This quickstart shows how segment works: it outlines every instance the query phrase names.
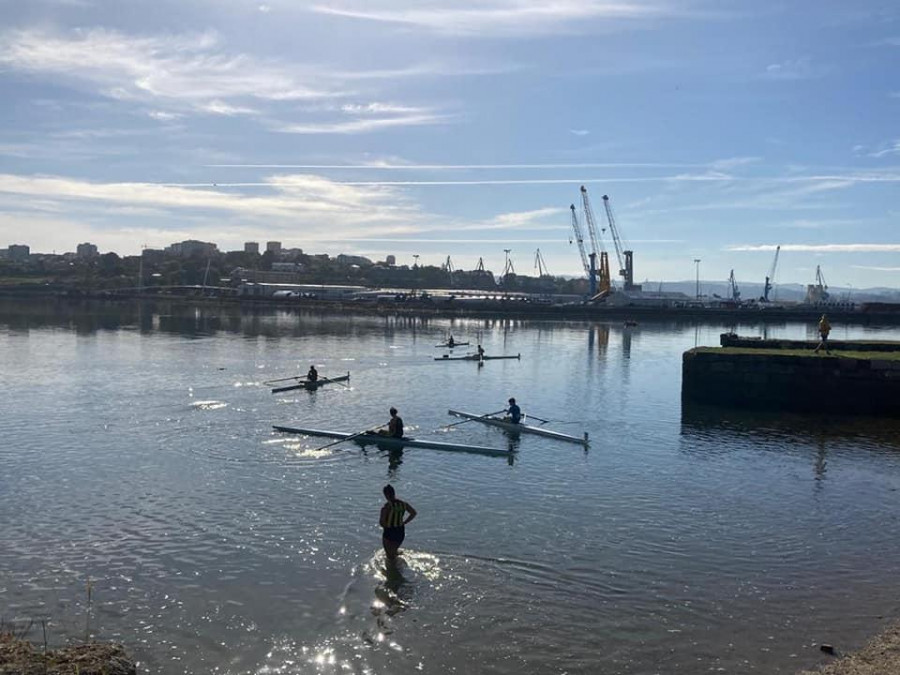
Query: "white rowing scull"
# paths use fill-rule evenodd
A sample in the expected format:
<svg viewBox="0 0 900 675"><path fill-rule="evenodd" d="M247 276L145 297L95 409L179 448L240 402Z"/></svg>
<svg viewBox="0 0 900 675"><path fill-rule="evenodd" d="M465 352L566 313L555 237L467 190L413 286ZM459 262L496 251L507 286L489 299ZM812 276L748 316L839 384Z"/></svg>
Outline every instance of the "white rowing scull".
<svg viewBox="0 0 900 675"><path fill-rule="evenodd" d="M451 409L447 412L452 415L469 419L502 428L512 432L524 433L528 433L562 441L577 443L587 447L589 443L587 431L583 437L579 437L539 427L531 426L521 423L516 423L510 422L502 418L491 416L481 416Z"/></svg>
<svg viewBox="0 0 900 675"><path fill-rule="evenodd" d="M340 439L349 439L361 445L376 445L394 447L407 447L482 454L497 456L509 456L511 451L482 446L441 442L407 437L399 438L384 436L375 433L358 435L351 433L303 428L297 428L274 425L274 429L281 432Z"/></svg>
<svg viewBox="0 0 900 675"><path fill-rule="evenodd" d="M304 380L292 385L274 388L270 391L273 393L278 393L300 389L314 390L326 384L346 381L350 379L349 371L346 375L329 378L321 378L314 381Z"/></svg>

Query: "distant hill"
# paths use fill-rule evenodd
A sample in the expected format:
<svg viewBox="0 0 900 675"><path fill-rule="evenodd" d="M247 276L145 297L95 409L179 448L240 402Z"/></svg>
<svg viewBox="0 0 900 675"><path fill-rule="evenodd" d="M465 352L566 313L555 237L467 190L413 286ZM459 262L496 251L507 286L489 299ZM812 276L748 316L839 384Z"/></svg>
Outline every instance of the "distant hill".
<svg viewBox="0 0 900 675"><path fill-rule="evenodd" d="M865 288L865 289L829 286L828 290L833 300L860 302L900 302L900 290L882 287ZM794 283L788 284L776 284L770 295L770 300L793 302L803 301L806 296L806 286ZM693 297L696 291L696 280L671 282L641 281L644 291L657 291L660 287L667 292L681 292ZM717 295L724 298L730 297L730 288L726 282L711 282L700 280L701 295L706 296ZM763 284L738 281L738 288L743 300L757 299L763 295Z"/></svg>

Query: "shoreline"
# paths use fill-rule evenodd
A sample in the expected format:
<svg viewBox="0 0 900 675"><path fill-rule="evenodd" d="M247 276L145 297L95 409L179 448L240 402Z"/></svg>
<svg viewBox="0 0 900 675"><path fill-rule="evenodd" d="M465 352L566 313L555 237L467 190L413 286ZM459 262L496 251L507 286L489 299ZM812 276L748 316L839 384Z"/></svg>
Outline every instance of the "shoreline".
<svg viewBox="0 0 900 675"><path fill-rule="evenodd" d="M801 671L796 675L889 675L900 673L900 622L892 622L878 634L868 640L865 645L853 652L839 656L837 660L823 664L814 669ZM824 644L822 651L827 653Z"/></svg>
<svg viewBox="0 0 900 675"><path fill-rule="evenodd" d="M673 320L710 321L757 324L782 323L789 321L817 322L823 311L821 307L789 307L743 308L698 307L612 306L580 304L557 305L509 299L475 302L379 301L375 302L344 300L261 298L226 296L136 294L122 295L87 294L70 294L55 292L25 292L0 289L0 298L16 301L33 301L38 300L74 305L89 303L117 305L147 302L199 307L209 306L230 307L254 310L268 308L281 310L328 311L366 315L447 318L506 319L529 319L541 321L623 321L632 324L640 320ZM831 321L852 325L900 325L900 312L869 312L826 309Z"/></svg>

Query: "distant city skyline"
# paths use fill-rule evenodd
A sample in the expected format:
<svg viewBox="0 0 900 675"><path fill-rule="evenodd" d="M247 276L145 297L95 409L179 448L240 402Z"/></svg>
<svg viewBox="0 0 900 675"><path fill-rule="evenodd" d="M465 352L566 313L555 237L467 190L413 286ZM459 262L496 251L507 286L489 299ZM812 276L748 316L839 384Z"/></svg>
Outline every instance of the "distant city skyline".
<svg viewBox="0 0 900 675"><path fill-rule="evenodd" d="M600 226L604 224L601 196L608 193L626 241L634 251L635 279L693 279L698 258L702 279L763 279L780 244L779 282L812 284L818 264L832 285L900 287L900 210L895 203L900 175L900 5L878 0L856 7L834 0L752 4L701 0L547 3L525 0L471 2L246 0L33 0L23 3L0 0L0 93L5 103L0 131L0 246L27 243L34 251L71 250L81 241L128 256L190 238L215 242L224 250L241 250L245 242L281 241L285 247L382 259L395 254L398 264L440 264L450 255L457 267L503 269L507 248L518 272L530 275L538 247L552 275L579 275L581 262L571 237L569 204L580 206L579 185L588 188Z"/></svg>

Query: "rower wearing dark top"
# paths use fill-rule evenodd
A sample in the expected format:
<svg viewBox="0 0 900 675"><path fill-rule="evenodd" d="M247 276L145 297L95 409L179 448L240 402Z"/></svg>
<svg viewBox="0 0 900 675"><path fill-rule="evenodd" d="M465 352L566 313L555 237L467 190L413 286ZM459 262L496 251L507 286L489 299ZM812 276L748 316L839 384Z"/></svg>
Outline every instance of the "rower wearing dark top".
<svg viewBox="0 0 900 675"><path fill-rule="evenodd" d="M311 365L307 375L307 380L310 382L316 382L318 379L318 373L314 365Z"/></svg>
<svg viewBox="0 0 900 675"><path fill-rule="evenodd" d="M454 339L452 335L450 335L448 341L448 347L453 348L455 345L456 344Z"/></svg>
<svg viewBox="0 0 900 675"><path fill-rule="evenodd" d="M508 421L516 424L520 423L521 419L521 411L520 407L516 403L515 398L510 398L508 402L510 407L505 411L509 416Z"/></svg>
<svg viewBox="0 0 900 675"><path fill-rule="evenodd" d="M480 344L478 344L477 349L477 351L479 359L483 359L485 352L483 348Z"/></svg>
<svg viewBox="0 0 900 675"><path fill-rule="evenodd" d="M393 438L402 438L404 433L404 427L402 419L398 416L396 408L391 407L389 411L391 418L388 424L388 429L379 431L379 435L387 436Z"/></svg>

